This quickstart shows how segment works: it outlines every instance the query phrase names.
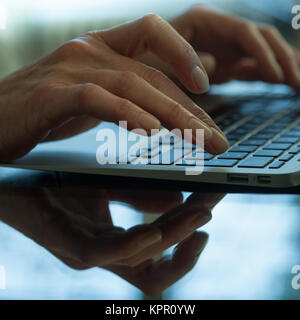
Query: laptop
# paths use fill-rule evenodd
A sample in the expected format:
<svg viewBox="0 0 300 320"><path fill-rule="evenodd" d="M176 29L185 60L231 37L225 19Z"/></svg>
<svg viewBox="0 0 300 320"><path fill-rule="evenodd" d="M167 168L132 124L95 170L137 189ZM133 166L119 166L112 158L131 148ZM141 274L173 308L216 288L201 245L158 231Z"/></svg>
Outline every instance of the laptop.
<svg viewBox="0 0 300 320"><path fill-rule="evenodd" d="M185 181L267 187L272 188L282 188L300 185L300 97L284 86L233 82L227 85L218 86L209 96L193 96L194 100L201 105L205 105L208 111L218 125L225 133L230 143L230 149L223 154L215 156L196 146L185 149L183 140L163 128L156 136L149 138L136 135L135 148L128 144L128 149L123 150L129 159L124 163L119 146L105 158L110 160L101 164L97 158L97 151L104 141L100 142L97 136L100 130L109 130L114 132L118 138L117 145L120 145L124 135L128 135L127 131L111 123L103 123L98 127L75 137L60 141L43 143L39 145L27 155L11 164L4 166L19 168L51 171L134 177L180 181ZM187 174L187 170L195 165L190 159L198 159L202 169L200 174ZM162 161L167 151L169 162ZM163 148L167 140L170 149Z"/></svg>

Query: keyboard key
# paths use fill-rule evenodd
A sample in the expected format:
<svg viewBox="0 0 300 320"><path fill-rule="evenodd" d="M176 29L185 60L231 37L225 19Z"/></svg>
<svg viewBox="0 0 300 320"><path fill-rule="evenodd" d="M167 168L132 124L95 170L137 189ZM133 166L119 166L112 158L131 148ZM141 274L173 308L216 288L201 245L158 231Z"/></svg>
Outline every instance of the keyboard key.
<svg viewBox="0 0 300 320"><path fill-rule="evenodd" d="M292 143L292 144L297 142L298 140L299 142L299 137L288 137L282 136L278 138L275 140L271 142L274 143Z"/></svg>
<svg viewBox="0 0 300 320"><path fill-rule="evenodd" d="M216 156L204 151L204 150L199 148L197 149L193 149L192 152L185 152L184 154L186 155L185 158L190 159L200 159L209 160Z"/></svg>
<svg viewBox="0 0 300 320"><path fill-rule="evenodd" d="M175 163L175 165L180 166L194 166L195 168L196 164L198 166L203 166L203 162L202 160L199 164L199 159L198 161L194 159L186 159L184 158L182 159L178 162Z"/></svg>
<svg viewBox="0 0 300 320"><path fill-rule="evenodd" d="M214 160L204 161L204 166L213 167L232 167L238 162L237 160L225 159L212 159Z"/></svg>
<svg viewBox="0 0 300 320"><path fill-rule="evenodd" d="M285 163L284 161L275 161L275 162L271 164L268 168L271 169L277 169L283 166Z"/></svg>
<svg viewBox="0 0 300 320"><path fill-rule="evenodd" d="M257 128L258 125L254 123L247 123L243 124L240 128L241 128L248 131L249 132L250 132L254 129Z"/></svg>
<svg viewBox="0 0 300 320"><path fill-rule="evenodd" d="M287 153L279 157L279 160L282 161L288 161L295 156L293 155L295 154Z"/></svg>
<svg viewBox="0 0 300 320"><path fill-rule="evenodd" d="M263 168L273 160L273 158L269 157L251 157L249 158L248 158L239 164L238 167L245 168Z"/></svg>
<svg viewBox="0 0 300 320"><path fill-rule="evenodd" d="M237 128L236 130L235 128L233 132L242 136L248 133L249 131L250 130L246 130L242 128Z"/></svg>
<svg viewBox="0 0 300 320"><path fill-rule="evenodd" d="M252 138L248 139L244 141L241 142L240 145L250 145L259 146L263 145L266 141L265 139L250 139Z"/></svg>
<svg viewBox="0 0 300 320"><path fill-rule="evenodd" d="M291 129L283 134L285 135L283 136L288 137L300 137L300 130L292 129Z"/></svg>
<svg viewBox="0 0 300 320"><path fill-rule="evenodd" d="M287 125L287 123L283 122L281 122L281 119L277 121L280 121L278 122L274 122L269 125L265 128L263 129L277 129L279 131L286 127Z"/></svg>
<svg viewBox="0 0 300 320"><path fill-rule="evenodd" d="M265 148L262 149L265 149L270 150L268 149L275 150L286 150L292 145L290 144L283 144L271 143L269 144L263 147Z"/></svg>
<svg viewBox="0 0 300 320"><path fill-rule="evenodd" d="M249 154L247 153L243 153L231 152L228 152L224 153L222 155L218 156L218 159L235 159L239 160L244 158Z"/></svg>
<svg viewBox="0 0 300 320"><path fill-rule="evenodd" d="M210 160L215 156L213 155L208 153L204 153L204 160Z"/></svg>
<svg viewBox="0 0 300 320"><path fill-rule="evenodd" d="M183 158L184 155L191 153L191 150L177 149L171 149L171 150L163 152L160 154L151 158L151 163L157 163L157 156L159 159L159 163L162 164L172 164L182 158Z"/></svg>
<svg viewBox="0 0 300 320"><path fill-rule="evenodd" d="M294 154L298 154L300 151L300 147L292 147L289 151L288 149L288 153Z"/></svg>
<svg viewBox="0 0 300 320"><path fill-rule="evenodd" d="M232 132L231 132L226 135L227 139L241 139L239 138L243 135L237 133L234 131Z"/></svg>
<svg viewBox="0 0 300 320"><path fill-rule="evenodd" d="M239 146L235 146L229 149L228 152L245 152L249 153L254 151L259 147L255 146L251 146L237 145Z"/></svg>
<svg viewBox="0 0 300 320"><path fill-rule="evenodd" d="M257 151L254 155L253 153L253 156L257 156L262 157L260 156L269 157L276 157L280 155L283 151L281 150L261 150Z"/></svg>
<svg viewBox="0 0 300 320"><path fill-rule="evenodd" d="M227 139L230 146L231 145L232 145L236 143L239 139Z"/></svg>
<svg viewBox="0 0 300 320"><path fill-rule="evenodd" d="M258 133L251 137L251 138L256 139L271 139L275 134L276 133L271 133L271 132L269 133Z"/></svg>
<svg viewBox="0 0 300 320"><path fill-rule="evenodd" d="M287 127L287 124L285 123L274 123L274 122L270 124L266 127L262 129L264 132L273 133L280 133L283 129Z"/></svg>

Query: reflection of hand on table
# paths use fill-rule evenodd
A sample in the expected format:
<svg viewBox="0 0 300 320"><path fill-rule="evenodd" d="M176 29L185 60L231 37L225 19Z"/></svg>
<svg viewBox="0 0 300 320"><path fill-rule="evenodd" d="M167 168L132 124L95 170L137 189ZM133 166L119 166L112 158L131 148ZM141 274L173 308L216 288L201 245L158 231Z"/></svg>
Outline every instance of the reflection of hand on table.
<svg viewBox="0 0 300 320"><path fill-rule="evenodd" d="M174 192L143 192L136 190L131 191L101 190L83 190L39 189L3 188L0 197L0 217L4 222L23 233L34 241L48 250L55 256L69 266L73 268L82 270L97 266L110 270L149 294L157 294L171 285L191 269L196 262L207 241L207 234L194 231L209 221L211 217L210 210L220 199L223 195L213 194L192 194L184 204L180 193ZM109 208L109 201L117 201L126 202L139 211L155 213L164 213L152 223L136 226L127 230L113 225ZM151 258L175 244L178 244L172 255L157 261Z"/></svg>

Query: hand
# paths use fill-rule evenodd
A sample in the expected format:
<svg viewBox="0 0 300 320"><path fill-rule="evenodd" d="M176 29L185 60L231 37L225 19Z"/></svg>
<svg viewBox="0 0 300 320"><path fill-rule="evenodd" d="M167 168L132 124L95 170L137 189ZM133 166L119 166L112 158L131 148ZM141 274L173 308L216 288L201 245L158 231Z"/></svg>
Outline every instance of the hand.
<svg viewBox="0 0 300 320"><path fill-rule="evenodd" d="M65 44L48 56L0 81L0 162L10 162L26 154L40 142L65 138L72 136L96 126L100 120L116 122L127 120L129 129L136 128L145 129L149 134L151 129L159 129L161 124L170 129L204 129L206 149L211 153L223 153L228 147L227 140L209 116L189 98L168 78L162 73L136 60L139 55L148 50L170 66L176 76L187 89L195 93L207 92L209 85L206 73L196 52L167 22L155 15L149 15L140 19L109 30L88 33Z"/></svg>
<svg viewBox="0 0 300 320"><path fill-rule="evenodd" d="M78 189L68 190L64 189L2 188L0 196L0 220L20 231L48 250L59 259L70 267L81 270L93 267L101 267L112 271L147 293L153 295L161 292L179 279L194 266L207 241L207 234L194 231L205 223L211 218L210 210L224 196L217 194L193 194L183 205L181 193L175 192L161 192L132 190L100 189ZM119 201L126 202L140 211L156 214L166 212L151 224L136 226L127 230L114 226L109 209L109 201ZM178 242L178 244L171 257L167 257L155 262L152 257L162 252ZM26 216L22 215L26 209Z"/></svg>
<svg viewBox="0 0 300 320"><path fill-rule="evenodd" d="M236 79L240 80L253 81L260 80L273 83L284 83L292 87L297 90L300 90L300 53L294 48L289 45L275 28L271 26L257 25L255 23L230 15L226 15L212 10L201 5L197 5L186 13L171 21L171 25L190 43L198 54L208 74L211 83L220 83ZM148 54L142 60L162 70L167 74L172 75L172 71L158 59Z"/></svg>

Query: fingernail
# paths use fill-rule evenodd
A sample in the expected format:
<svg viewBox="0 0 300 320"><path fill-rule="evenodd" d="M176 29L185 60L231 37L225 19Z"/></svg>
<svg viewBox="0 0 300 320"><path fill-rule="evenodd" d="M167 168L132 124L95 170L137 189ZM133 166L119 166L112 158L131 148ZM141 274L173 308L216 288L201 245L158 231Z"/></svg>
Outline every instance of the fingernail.
<svg viewBox="0 0 300 320"><path fill-rule="evenodd" d="M204 122L196 118L191 118L189 121L189 128L192 129L193 137L195 141L196 139L196 130L199 129L203 129L204 131L204 141L209 141L211 138L213 134L211 128L207 126Z"/></svg>
<svg viewBox="0 0 300 320"><path fill-rule="evenodd" d="M142 113L140 116L138 121L141 128L143 128L148 131L150 132L152 128L153 129L159 129L161 124L160 124L159 120L158 120L154 117L146 113Z"/></svg>
<svg viewBox="0 0 300 320"><path fill-rule="evenodd" d="M209 141L210 146L214 149L217 154L222 153L226 151L229 147L229 143L226 137L221 133L217 130L215 128L211 127L212 133L213 133L211 138Z"/></svg>
<svg viewBox="0 0 300 320"><path fill-rule="evenodd" d="M193 80L198 89L201 90L201 93L207 92L209 89L209 80L207 74L198 66L196 66L192 72L192 74Z"/></svg>
<svg viewBox="0 0 300 320"><path fill-rule="evenodd" d="M141 237L141 241L142 243L145 247L157 242L161 240L162 236L160 231L158 230L152 230L147 232Z"/></svg>
<svg viewBox="0 0 300 320"><path fill-rule="evenodd" d="M194 230L202 226L207 223L207 222L211 220L212 216L210 215L203 215L199 214L191 220L190 224L190 228L193 230ZM200 208L199 210L201 210Z"/></svg>

